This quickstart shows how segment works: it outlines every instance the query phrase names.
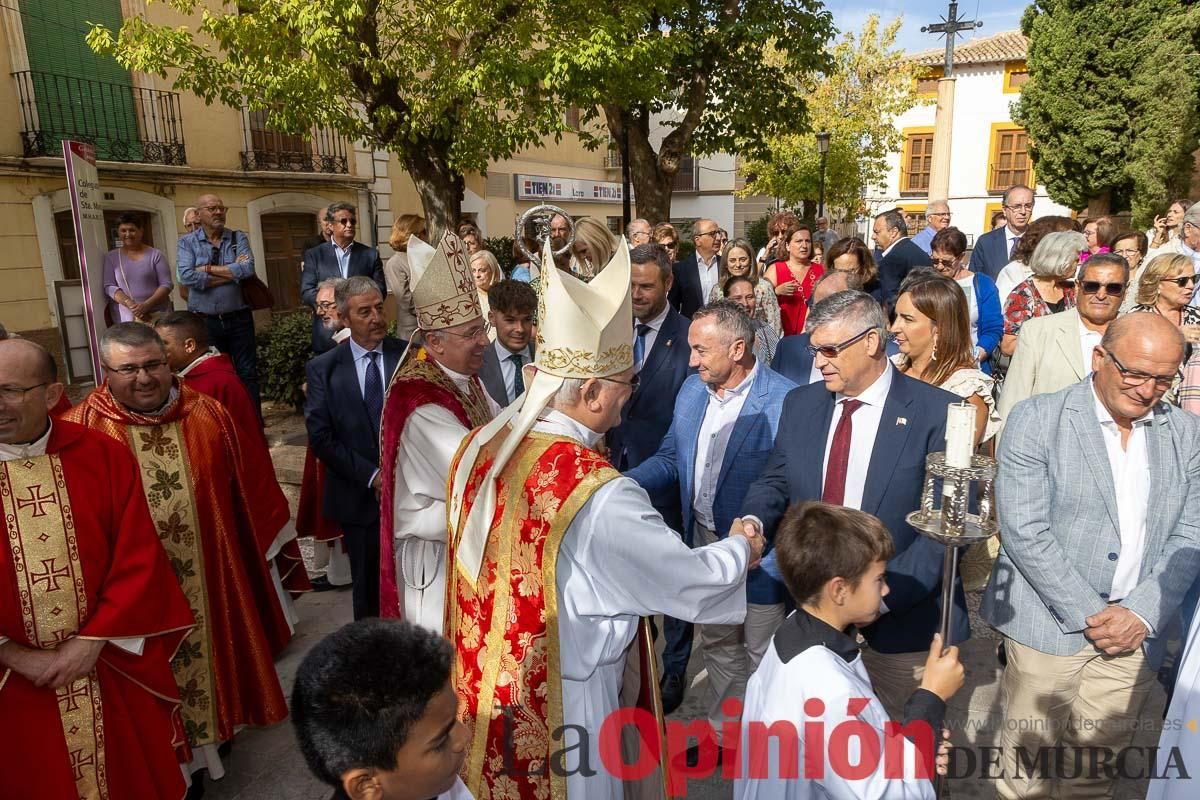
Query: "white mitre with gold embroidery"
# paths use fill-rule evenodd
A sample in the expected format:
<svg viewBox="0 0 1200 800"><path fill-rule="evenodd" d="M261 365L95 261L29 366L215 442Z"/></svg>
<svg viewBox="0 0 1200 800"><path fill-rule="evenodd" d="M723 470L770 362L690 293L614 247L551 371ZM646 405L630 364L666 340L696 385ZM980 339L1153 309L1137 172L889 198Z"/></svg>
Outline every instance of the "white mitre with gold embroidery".
<svg viewBox="0 0 1200 800"><path fill-rule="evenodd" d="M407 247L410 281L418 328L423 331L434 331L456 326L481 317L482 313L467 257L465 244L453 233L446 233L436 248L414 236L410 237Z"/></svg>
<svg viewBox="0 0 1200 800"><path fill-rule="evenodd" d="M473 583L479 574L487 538L496 509L496 478L566 380L610 377L633 367L633 333L629 250L623 239L612 259L590 282L584 282L570 274L552 267L542 270L538 317L537 349L532 380L526 380L526 392L480 430L464 452L453 479L452 491L447 506L451 535L458 534L465 487L481 447L503 432L505 437L481 486L459 540L456 559ZM554 265L548 243L541 263Z"/></svg>

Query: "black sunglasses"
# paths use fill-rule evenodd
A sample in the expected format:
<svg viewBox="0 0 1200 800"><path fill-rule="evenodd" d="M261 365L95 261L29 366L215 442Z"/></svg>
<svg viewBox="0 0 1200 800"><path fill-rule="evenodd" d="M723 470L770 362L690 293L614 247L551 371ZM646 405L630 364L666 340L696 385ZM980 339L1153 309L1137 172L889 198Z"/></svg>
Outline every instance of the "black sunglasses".
<svg viewBox="0 0 1200 800"><path fill-rule="evenodd" d="M1197 281L1196 275L1191 275L1189 276L1183 276L1175 278L1163 278L1161 282L1168 283L1172 283L1181 288L1183 288L1189 285L1195 285Z"/></svg>
<svg viewBox="0 0 1200 800"><path fill-rule="evenodd" d="M832 359L838 356L840 352L855 344L877 328L872 327L864 330L855 336L840 343L832 345L818 346L810 344L806 347L814 358L818 354L822 355L827 359Z"/></svg>
<svg viewBox="0 0 1200 800"><path fill-rule="evenodd" d="M1127 284L1116 282L1103 283L1096 281L1083 280L1079 284L1084 294L1097 294L1100 290L1102 286L1108 295L1123 295L1127 287Z"/></svg>

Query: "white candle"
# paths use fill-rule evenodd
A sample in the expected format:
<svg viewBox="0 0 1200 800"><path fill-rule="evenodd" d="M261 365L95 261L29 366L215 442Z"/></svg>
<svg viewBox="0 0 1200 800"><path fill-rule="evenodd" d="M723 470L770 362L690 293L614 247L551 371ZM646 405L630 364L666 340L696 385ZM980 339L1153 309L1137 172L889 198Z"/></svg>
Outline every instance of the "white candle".
<svg viewBox="0 0 1200 800"><path fill-rule="evenodd" d="M974 450L976 413L973 405L967 402L948 404L946 431L946 451L945 462L949 467L966 468L970 467L972 454Z"/></svg>

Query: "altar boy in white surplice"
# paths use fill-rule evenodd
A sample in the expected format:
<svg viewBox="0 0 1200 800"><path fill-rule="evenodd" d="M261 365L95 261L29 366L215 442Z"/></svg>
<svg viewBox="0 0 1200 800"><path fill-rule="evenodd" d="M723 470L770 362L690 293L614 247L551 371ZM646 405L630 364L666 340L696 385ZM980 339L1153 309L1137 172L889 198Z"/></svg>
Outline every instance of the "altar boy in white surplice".
<svg viewBox="0 0 1200 800"><path fill-rule="evenodd" d="M617 753L601 747L601 726L617 709L626 655L642 617L659 613L698 623L735 624L744 620L746 571L762 554L763 538L735 535L705 548L689 549L658 515L642 488L613 469L599 449L602 435L617 424L635 383L629 252L623 241L612 261L588 284L554 268L543 272L536 361L526 369L526 393L490 423L472 432L455 460L449 509L449 577L445 630L457 649L453 679L473 739L462 777L476 797L566 797L570 800L621 800L623 790ZM649 692L657 689L657 682L643 678Z"/></svg>

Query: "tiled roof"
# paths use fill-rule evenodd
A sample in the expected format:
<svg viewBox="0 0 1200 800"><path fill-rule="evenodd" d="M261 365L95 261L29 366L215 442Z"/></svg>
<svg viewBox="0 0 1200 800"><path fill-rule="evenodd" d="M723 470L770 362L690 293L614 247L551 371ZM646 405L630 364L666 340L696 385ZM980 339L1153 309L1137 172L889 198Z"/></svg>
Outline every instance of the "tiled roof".
<svg viewBox="0 0 1200 800"><path fill-rule="evenodd" d="M1025 59L1027 54L1028 40L1021 32L1016 30L999 33L991 36L961 41L955 45L954 64L977 64L996 63ZM944 46L923 51L910 56L910 60L921 65L936 66L944 64Z"/></svg>

